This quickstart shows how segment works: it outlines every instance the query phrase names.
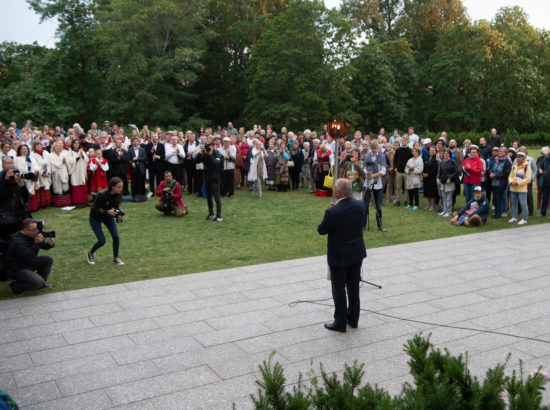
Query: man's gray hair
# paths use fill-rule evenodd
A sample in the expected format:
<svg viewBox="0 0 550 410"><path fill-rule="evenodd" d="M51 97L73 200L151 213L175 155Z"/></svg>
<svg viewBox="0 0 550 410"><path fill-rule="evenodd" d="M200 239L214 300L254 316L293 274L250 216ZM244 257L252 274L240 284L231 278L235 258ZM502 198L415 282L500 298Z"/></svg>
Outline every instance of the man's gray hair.
<svg viewBox="0 0 550 410"><path fill-rule="evenodd" d="M4 156L3 158L2 156L2 166L3 168L5 164L11 161L12 163L13 161L14 163L13 158L12 158L8 156Z"/></svg>
<svg viewBox="0 0 550 410"><path fill-rule="evenodd" d="M337 179L334 185L335 189L339 190L341 193L343 197L350 197L352 194L352 186L350 180L346 178L341 178Z"/></svg>

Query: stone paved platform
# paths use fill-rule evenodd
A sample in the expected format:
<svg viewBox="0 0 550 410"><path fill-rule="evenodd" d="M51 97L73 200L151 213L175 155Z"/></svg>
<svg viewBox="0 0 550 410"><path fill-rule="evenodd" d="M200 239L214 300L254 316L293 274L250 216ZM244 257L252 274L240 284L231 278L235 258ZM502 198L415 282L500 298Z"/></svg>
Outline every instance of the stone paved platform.
<svg viewBox="0 0 550 410"><path fill-rule="evenodd" d="M513 354L509 371L522 359L528 372L541 365L550 370L550 344L472 331L456 330L406 322L362 312L359 328L343 334L334 334L324 329L322 323L332 319L332 307L304 303L290 309L287 303L300 299L320 299L330 297L330 287L326 277L325 256L274 263L0 301L0 388L9 391L23 408L42 409L186 409L196 408L229 409L234 401L239 409L252 407L248 394L256 391L255 380L258 376L258 365L275 349L277 359L284 365L289 383L297 382L299 372L308 373L311 362L317 370L320 361L328 371L342 372L344 363L366 362L365 382L376 383L397 394L403 381L410 380L402 344L420 330L432 333L432 342L455 353L469 351L472 372L480 375L490 366L503 361L509 352ZM549 261L550 225L539 225L508 230L400 245L370 250L363 278L383 285L382 291L367 286L361 289L362 307L406 318L500 331L550 340L550 265Z"/></svg>

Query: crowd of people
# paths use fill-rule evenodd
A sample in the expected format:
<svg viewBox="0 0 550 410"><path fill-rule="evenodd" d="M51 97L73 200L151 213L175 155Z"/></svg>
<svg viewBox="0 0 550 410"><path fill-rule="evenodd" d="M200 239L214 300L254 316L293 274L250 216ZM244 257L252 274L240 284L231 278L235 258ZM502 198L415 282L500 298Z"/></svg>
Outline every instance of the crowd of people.
<svg viewBox="0 0 550 410"><path fill-rule="evenodd" d="M439 214L454 221L453 208L462 189L470 208L458 211L459 217L475 206L484 224L490 212L474 200L475 187L481 187L488 204L492 204L494 220L506 216L510 207L512 212L510 222L526 223L534 208L532 189L534 182L538 187L536 206L546 216L550 186L550 162L548 148L544 147L536 160L516 140L510 148L505 147L495 129L476 145L467 139L461 148L443 132L436 141L419 137L411 126L402 136L397 129L388 136L383 128L374 137L357 131L349 138L334 139L325 128L320 132L308 129L295 133L283 127L278 133L269 124L265 129L258 125L247 131L243 127L236 129L230 121L226 127L202 128L197 135L192 131L151 129L145 124L140 130L132 124L128 130L105 121L101 129L93 122L87 132L77 123L67 130L59 126L51 128L47 125L35 127L30 120L20 130L14 122L6 126L0 122L1 157L13 160L15 171L23 175L28 197L22 198L29 213L48 206L87 206L100 191L108 187L110 178L118 177L123 183L122 197L140 202L156 194L159 198L156 206L159 211L183 216L188 212L182 197L184 193L208 198L208 219L221 221L221 197L233 197L235 189L249 189L252 196L262 197L264 189L281 191L296 190L301 187L318 196L332 196L330 176L350 178L354 196L374 205L378 229L385 231L382 222L382 202L386 202L415 211L420 208L420 192L427 198L427 211L439 210ZM214 201L217 205L215 216L213 208ZM520 208L521 220L517 220Z"/></svg>

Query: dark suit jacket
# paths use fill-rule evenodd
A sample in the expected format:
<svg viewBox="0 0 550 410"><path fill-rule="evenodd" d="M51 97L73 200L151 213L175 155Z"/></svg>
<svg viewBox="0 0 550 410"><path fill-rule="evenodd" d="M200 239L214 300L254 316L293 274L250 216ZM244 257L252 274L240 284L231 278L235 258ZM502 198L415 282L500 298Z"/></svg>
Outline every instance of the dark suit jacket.
<svg viewBox="0 0 550 410"><path fill-rule="evenodd" d="M154 163L164 164L163 163L165 155L165 149L164 144L163 144L159 142L157 144L156 149L153 153L153 146L154 146L152 142L150 142L144 146L147 156L148 164L151 165ZM153 160L153 155L157 155L161 157L160 158L155 160Z"/></svg>
<svg viewBox="0 0 550 410"><path fill-rule="evenodd" d="M366 250L363 238L363 233L362 228L365 221L366 209L363 201L355 200L350 197L342 199L334 206L326 210L323 221L318 227L319 234L323 235L328 234L327 249L327 257L329 266L348 266L361 263L366 256Z"/></svg>
<svg viewBox="0 0 550 410"><path fill-rule="evenodd" d="M104 157L108 160L109 166L109 171L107 172L109 179L114 176L119 176L126 175L128 171L128 168L126 160L126 150L122 150L123 154L122 158L119 157L116 149L112 148L104 151Z"/></svg>
<svg viewBox="0 0 550 410"><path fill-rule="evenodd" d="M140 146L138 152L136 168L138 169L141 174L145 174L146 168L147 155L144 148ZM126 153L126 160L130 167L130 171L132 172L136 170L133 166L133 159L135 155L134 147L131 145Z"/></svg>

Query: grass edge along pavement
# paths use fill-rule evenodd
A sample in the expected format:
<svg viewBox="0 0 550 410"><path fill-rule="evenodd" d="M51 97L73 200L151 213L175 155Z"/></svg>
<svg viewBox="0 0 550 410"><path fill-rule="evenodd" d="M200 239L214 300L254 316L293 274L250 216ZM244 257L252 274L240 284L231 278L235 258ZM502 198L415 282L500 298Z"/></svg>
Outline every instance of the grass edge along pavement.
<svg viewBox="0 0 550 410"><path fill-rule="evenodd" d="M317 228L331 199L314 197L304 189L286 193L265 191L263 198L252 197L247 190L236 191L233 199L222 198L222 223L214 223L204 219L207 214L206 200L184 194L183 199L191 214L182 218L166 217L154 208L155 198L142 203L123 203L121 207L127 212L124 222L118 225L121 241L120 256L125 262L125 266L115 266L112 262L111 238L104 228L107 244L96 253L96 264L91 266L86 263L85 254L96 240L88 223L89 208L64 211L53 207L34 213L35 219L46 219L45 229L57 231L56 248L39 253L51 255L55 260L49 282L55 287L47 291L26 292L23 296L116 284L163 277L238 267L322 255L326 254L326 238L318 235ZM452 226L448 219L423 209L412 211L386 203L383 207L383 222L389 232L381 233L376 228L374 209L370 209L370 231L365 231L366 249L516 227L505 218L498 221L490 220L486 226L472 229ZM0 283L0 299L12 298L7 283ZM549 222L548 218L529 217L529 225ZM465 204L464 196L458 196L457 208ZM421 198L421 209L427 201Z"/></svg>

